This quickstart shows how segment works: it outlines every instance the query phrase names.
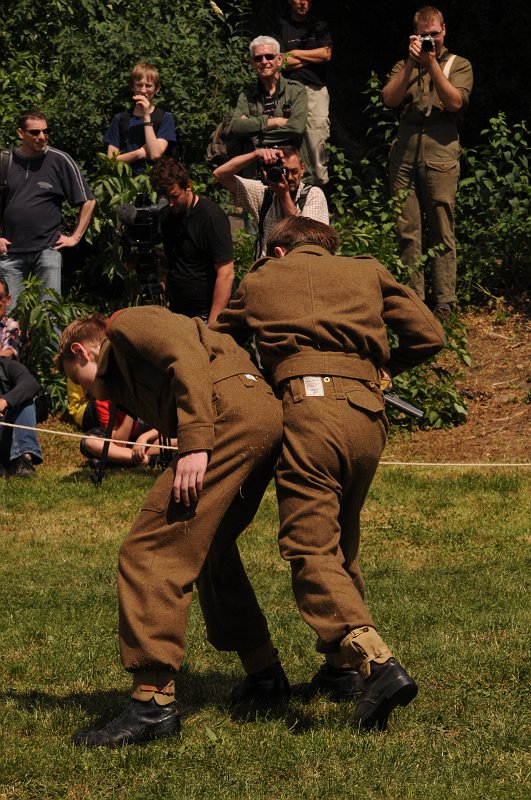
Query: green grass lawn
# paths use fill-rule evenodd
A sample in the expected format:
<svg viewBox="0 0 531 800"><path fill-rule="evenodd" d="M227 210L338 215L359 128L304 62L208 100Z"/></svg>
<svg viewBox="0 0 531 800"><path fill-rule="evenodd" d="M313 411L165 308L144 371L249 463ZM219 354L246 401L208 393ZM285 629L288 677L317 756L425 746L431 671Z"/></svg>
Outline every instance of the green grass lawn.
<svg viewBox="0 0 531 800"><path fill-rule="evenodd" d="M304 706L299 700L252 718L237 718L225 704L231 687L242 675L237 657L216 652L206 643L200 610L194 602L190 623L188 653L177 686L184 713L182 735L147 746L110 751L73 748L69 739L77 729L106 721L125 704L130 683L117 658L115 574L118 546L156 473L151 471L112 472L99 489L89 482L87 470L42 466L36 481L3 481L0 485L0 697L0 799L118 798L122 800L190 800L198 798L237 800L323 800L345 798L392 800L526 798L528 683L525 660L529 650L526 555L529 538L529 481L524 471L451 471L381 467L363 513L362 559L370 606L384 636L421 687L416 702L392 715L387 733L354 733L347 724L353 707L319 698ZM309 678L320 664L311 633L299 617L291 596L289 574L276 549L277 514L271 486L255 521L241 541L242 552L292 683ZM59 445L72 453L71 463L79 463L73 444Z"/></svg>

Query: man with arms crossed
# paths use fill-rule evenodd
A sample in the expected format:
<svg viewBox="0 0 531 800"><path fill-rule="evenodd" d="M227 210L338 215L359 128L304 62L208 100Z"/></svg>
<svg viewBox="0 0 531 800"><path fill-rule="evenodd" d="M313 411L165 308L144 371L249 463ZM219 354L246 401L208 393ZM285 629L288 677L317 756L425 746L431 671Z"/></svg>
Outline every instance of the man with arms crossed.
<svg viewBox="0 0 531 800"><path fill-rule="evenodd" d="M328 183L328 177L326 144L330 133L329 110L329 95L326 83L326 65L332 58L332 40L325 21L314 17L311 11L311 0L288 0L289 12L288 16L280 21L278 39L286 58L284 71L288 77L304 85L307 93L308 101L307 123L304 138L313 184L321 186Z"/></svg>
<svg viewBox="0 0 531 800"><path fill-rule="evenodd" d="M258 36L250 44L251 66L257 76L257 82L254 87L247 89L240 94L232 118L230 133L238 139L251 139L254 147L268 147L289 144L300 146L306 126L307 112L307 98L304 86L297 82L282 77L280 73L282 58L278 41L268 36Z"/></svg>

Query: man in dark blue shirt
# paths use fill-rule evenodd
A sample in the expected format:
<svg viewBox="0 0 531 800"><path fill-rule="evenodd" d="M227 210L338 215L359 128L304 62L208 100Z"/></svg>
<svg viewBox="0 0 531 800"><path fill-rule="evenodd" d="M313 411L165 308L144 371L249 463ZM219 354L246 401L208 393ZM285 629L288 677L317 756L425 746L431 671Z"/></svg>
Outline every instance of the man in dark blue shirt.
<svg viewBox="0 0 531 800"><path fill-rule="evenodd" d="M129 164L134 174L145 173L146 164L152 164L154 160L169 152L176 141L175 123L172 115L152 103L161 88L158 69L153 65L142 61L134 66L131 72L131 84L132 98L135 104L131 112L125 110L115 115L104 136L104 141L107 146L107 156Z"/></svg>
<svg viewBox="0 0 531 800"><path fill-rule="evenodd" d="M61 292L61 249L76 246L87 230L96 202L89 187L73 159L67 153L48 146L49 129L46 116L38 110L30 109L19 116L17 134L22 144L14 150L8 172L6 200L1 226L0 245L0 267L11 289L11 306L15 307L23 282L31 273L41 279L45 288ZM79 209L76 227L69 236L61 232L61 209L64 200Z"/></svg>

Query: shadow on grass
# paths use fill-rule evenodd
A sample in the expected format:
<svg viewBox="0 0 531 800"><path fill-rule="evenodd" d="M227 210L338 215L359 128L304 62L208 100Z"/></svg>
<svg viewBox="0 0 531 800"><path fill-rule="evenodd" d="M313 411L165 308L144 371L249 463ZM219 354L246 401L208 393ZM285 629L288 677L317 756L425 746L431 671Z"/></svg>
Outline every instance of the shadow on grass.
<svg viewBox="0 0 531 800"><path fill-rule="evenodd" d="M300 708L291 708L289 699L269 706L246 704L231 707L229 703L230 691L239 680L217 671L196 673L183 668L176 678L176 698L183 718L196 713L199 709L213 705L221 712L229 713L232 720L241 723L263 722L283 720L288 730L296 736L320 725L319 720L302 713ZM57 710L74 713L81 713L90 717L90 727L100 728L123 711L129 700L129 693L113 689L81 692L60 695L36 690L27 692L12 690L0 692L0 701L12 701L29 713L46 711L52 712Z"/></svg>

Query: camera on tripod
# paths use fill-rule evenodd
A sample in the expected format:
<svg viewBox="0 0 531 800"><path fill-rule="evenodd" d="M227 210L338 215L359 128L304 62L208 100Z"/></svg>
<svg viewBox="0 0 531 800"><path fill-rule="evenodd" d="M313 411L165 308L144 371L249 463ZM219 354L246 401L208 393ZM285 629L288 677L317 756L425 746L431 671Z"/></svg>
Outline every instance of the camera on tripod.
<svg viewBox="0 0 531 800"><path fill-rule="evenodd" d="M165 305L164 289L158 277L157 258L155 247L161 240L160 231L160 213L166 204L153 204L148 192L138 192L133 202L121 205L118 211L118 217L120 224L119 238L123 251L124 261L132 262L136 274L138 285L138 295L142 302L150 304Z"/></svg>

